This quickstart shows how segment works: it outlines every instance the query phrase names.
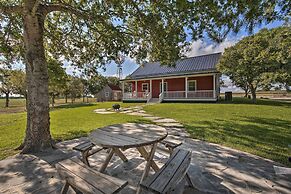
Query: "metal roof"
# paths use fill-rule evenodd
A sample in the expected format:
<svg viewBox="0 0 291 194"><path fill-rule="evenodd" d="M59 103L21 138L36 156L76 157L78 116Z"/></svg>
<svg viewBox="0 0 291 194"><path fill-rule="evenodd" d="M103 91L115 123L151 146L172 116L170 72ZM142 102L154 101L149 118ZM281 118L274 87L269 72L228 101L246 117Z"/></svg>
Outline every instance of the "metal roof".
<svg viewBox="0 0 291 194"><path fill-rule="evenodd" d="M216 66L221 55L221 53L213 53L215 54L202 55L178 60L176 63L175 67L161 66L159 62L149 63L147 63L141 66L130 75L128 79L141 79L150 77L154 77L171 76L187 74L202 73L217 72Z"/></svg>

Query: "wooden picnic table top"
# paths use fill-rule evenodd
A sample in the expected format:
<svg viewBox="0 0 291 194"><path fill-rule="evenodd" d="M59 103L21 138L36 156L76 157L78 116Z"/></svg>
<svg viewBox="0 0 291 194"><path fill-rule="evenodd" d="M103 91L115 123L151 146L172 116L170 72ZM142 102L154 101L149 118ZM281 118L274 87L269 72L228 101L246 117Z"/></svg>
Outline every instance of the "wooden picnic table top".
<svg viewBox="0 0 291 194"><path fill-rule="evenodd" d="M99 146L107 148L131 148L144 146L151 145L155 143L159 142L166 138L168 134L166 128L151 124L125 123L127 124L120 124L108 126L101 128L97 129L90 133L89 137L92 143Z"/></svg>

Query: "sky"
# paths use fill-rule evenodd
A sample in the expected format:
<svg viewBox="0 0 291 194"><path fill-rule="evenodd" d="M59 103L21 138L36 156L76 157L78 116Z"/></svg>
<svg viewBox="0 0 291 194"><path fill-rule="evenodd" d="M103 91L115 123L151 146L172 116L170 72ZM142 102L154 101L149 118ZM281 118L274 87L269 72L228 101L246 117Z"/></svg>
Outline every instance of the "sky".
<svg viewBox="0 0 291 194"><path fill-rule="evenodd" d="M191 51L187 53L186 54L187 57L191 57L205 54L209 54L219 52L223 52L225 48L229 47L233 45L244 37L250 35L247 31L248 30L242 30L237 34L232 34L228 35L224 41L222 43L218 44L206 39L202 39L195 41L192 42L191 47ZM138 66L133 59L127 58L123 64L122 66L123 66L122 72L123 78L130 74L138 68ZM117 65L113 62L106 66L106 71L102 70L104 69L99 69L99 71L102 75L107 76L116 76L117 74ZM222 76L222 78L225 83L228 87L224 88L221 88L222 92L229 91L237 92L241 92L241 89L237 87L232 84L230 79L226 76ZM260 30L264 28L269 28L269 29L277 27L282 25L284 23L280 21L276 21L266 25L262 25L260 26L255 28L253 33L257 33Z"/></svg>

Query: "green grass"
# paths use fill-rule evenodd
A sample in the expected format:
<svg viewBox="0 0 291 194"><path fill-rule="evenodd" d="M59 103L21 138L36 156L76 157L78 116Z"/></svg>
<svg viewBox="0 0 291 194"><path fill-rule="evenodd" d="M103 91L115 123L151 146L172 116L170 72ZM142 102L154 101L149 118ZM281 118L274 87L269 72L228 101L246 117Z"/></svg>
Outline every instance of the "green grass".
<svg viewBox="0 0 291 194"><path fill-rule="evenodd" d="M258 100L258 104L252 104L249 100L235 99L234 103L166 103L153 106L148 106L144 109L154 115L176 119L185 125L186 128L193 138L215 143L251 153L260 156L265 157L289 166L291 165L288 161L290 154L288 151L288 144L291 144L291 103L278 102L267 100Z"/></svg>
<svg viewBox="0 0 291 194"><path fill-rule="evenodd" d="M82 104L66 105L53 109L50 114L51 118L51 132L54 139L61 140L65 140L83 136L87 135L91 131L97 128L113 124L131 122L145 122L139 117L131 116L123 114L115 113L116 114L103 115L94 113L93 110L99 108L109 108L114 102L106 102L104 103L86 104ZM26 113L22 112L23 113L4 114L0 114L0 159L3 159L18 152L13 149L21 144L24 136L26 121ZM133 106L137 104L129 103L120 103L122 107Z"/></svg>

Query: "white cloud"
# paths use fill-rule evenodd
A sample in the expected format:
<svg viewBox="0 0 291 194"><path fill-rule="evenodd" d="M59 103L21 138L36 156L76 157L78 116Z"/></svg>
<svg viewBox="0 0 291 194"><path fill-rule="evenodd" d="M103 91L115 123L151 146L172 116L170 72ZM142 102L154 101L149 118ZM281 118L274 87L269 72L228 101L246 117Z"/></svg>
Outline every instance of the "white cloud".
<svg viewBox="0 0 291 194"><path fill-rule="evenodd" d="M187 57L191 57L201 55L215 53L219 52L223 52L225 48L227 48L235 44L238 40L233 40L227 39L220 43L221 44L211 43L212 44L207 43L202 40L198 40L193 42L191 45L191 50L187 53L186 54Z"/></svg>

